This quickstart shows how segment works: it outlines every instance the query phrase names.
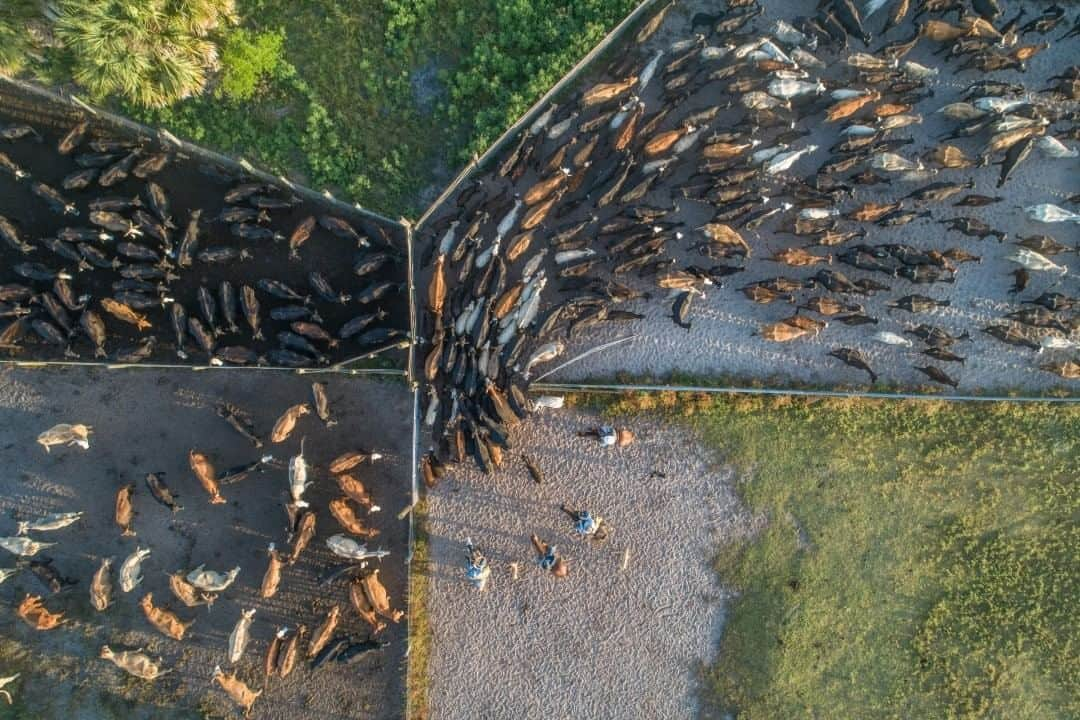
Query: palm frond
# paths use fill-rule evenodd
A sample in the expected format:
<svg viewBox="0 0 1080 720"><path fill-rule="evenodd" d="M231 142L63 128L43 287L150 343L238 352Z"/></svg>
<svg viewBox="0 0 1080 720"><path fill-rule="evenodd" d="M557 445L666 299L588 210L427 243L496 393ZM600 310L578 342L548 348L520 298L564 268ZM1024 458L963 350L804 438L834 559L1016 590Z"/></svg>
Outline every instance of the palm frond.
<svg viewBox="0 0 1080 720"><path fill-rule="evenodd" d="M75 59L74 79L98 98L116 94L147 107L162 107L203 91L209 73L218 66L217 46L206 36L223 23L236 21L234 0L62 0L56 34Z"/></svg>

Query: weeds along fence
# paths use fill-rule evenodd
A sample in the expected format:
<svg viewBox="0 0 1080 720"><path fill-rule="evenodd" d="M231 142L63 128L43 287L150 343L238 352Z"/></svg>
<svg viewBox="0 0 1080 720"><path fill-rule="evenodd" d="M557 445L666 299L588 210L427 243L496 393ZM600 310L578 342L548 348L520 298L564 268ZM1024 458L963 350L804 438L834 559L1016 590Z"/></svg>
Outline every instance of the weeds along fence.
<svg viewBox="0 0 1080 720"><path fill-rule="evenodd" d="M789 396L795 397L884 400L907 400L986 403L993 402L1067 404L1080 404L1080 396L1031 396L936 394L904 392L853 391L800 388L778 388L650 383L633 384L627 383L582 382L574 383L548 383L540 382L530 385L530 391L536 393L592 393L619 394L649 392L690 393L729 395Z"/></svg>
<svg viewBox="0 0 1080 720"><path fill-rule="evenodd" d="M532 393L554 393L567 392L626 394L646 392L807 397L814 398L868 399L891 400L929 400L963 402L1005 402L1069 404L1080 403L1080 396L1047 396L939 394L900 392L846 390L839 389L833 390L801 387L762 387L720 384L719 379L716 383L699 385L657 382L624 383L599 381L557 382L542 382L547 378L591 355L609 350L618 345L635 340L639 336L629 335L590 349L539 375L529 386Z"/></svg>
<svg viewBox="0 0 1080 720"><path fill-rule="evenodd" d="M52 91L28 82L0 75L0 108L7 116L35 125L66 129L81 119L88 119L95 130L114 136L133 138L144 144L155 143L182 156L218 167L231 174L250 177L269 184L284 187L316 208L342 217L363 227L376 224L406 257L410 330L409 340L362 354L328 367L300 369L266 366L239 367L169 363L139 363L135 365L90 361L0 359L0 364L24 367L71 366L91 366L119 369L134 367L164 369L203 370L273 370L307 374L336 373L346 375L410 375L413 340L416 336L415 313L411 311L414 292L412 234L407 222L394 220L356 205L339 200L328 192L321 193L256 167L244 159L236 159L180 139L163 129L154 129L89 104L73 93ZM409 355L404 367L389 369L381 367L348 367L356 363L370 363L395 350L406 350Z"/></svg>
<svg viewBox="0 0 1080 720"><path fill-rule="evenodd" d="M664 0L644 0L614 28L546 93L480 155L467 164L442 193L414 223L414 230L418 232L476 171L485 168L521 130L533 122L549 103L573 85L585 71L590 69L596 60L605 53L631 29L637 27L653 7L660 4Z"/></svg>

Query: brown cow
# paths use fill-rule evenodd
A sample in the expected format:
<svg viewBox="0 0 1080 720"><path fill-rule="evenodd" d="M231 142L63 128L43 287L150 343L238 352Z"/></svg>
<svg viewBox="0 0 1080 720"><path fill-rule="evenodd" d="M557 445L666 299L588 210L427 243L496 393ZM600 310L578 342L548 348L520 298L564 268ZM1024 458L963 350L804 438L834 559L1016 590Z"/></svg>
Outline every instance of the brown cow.
<svg viewBox="0 0 1080 720"><path fill-rule="evenodd" d="M63 621L63 613L53 613L49 611L42 605L40 596L27 595L17 608L16 614L28 624L38 630L50 630L60 625Z"/></svg>
<svg viewBox="0 0 1080 720"><path fill-rule="evenodd" d="M349 498L342 497L331 501L329 505L330 512L343 528L351 534L364 538L373 538L381 532L377 529L366 527L362 521L357 517L354 510L349 504Z"/></svg>
<svg viewBox="0 0 1080 720"><path fill-rule="evenodd" d="M355 476L348 474L341 474L335 478L342 492L351 499L367 509L370 513L375 506L371 497L367 492L362 483Z"/></svg>

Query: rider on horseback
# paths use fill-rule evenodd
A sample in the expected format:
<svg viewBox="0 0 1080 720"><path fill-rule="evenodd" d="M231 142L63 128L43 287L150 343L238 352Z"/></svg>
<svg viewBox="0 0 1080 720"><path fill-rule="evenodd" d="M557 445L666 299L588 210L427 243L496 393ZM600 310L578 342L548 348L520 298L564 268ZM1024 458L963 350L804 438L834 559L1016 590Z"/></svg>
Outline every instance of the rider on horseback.
<svg viewBox="0 0 1080 720"><path fill-rule="evenodd" d="M491 571L486 558L479 549L474 546L471 538L467 538L466 545L467 552L466 559L466 578L479 590L484 590Z"/></svg>
<svg viewBox="0 0 1080 720"><path fill-rule="evenodd" d="M609 527L602 517L594 515L588 510L571 510L564 504L560 506L561 510L569 516L574 523L574 530L580 535L584 537L590 537L595 540L601 541L607 538Z"/></svg>
<svg viewBox="0 0 1080 720"><path fill-rule="evenodd" d="M557 552L556 547L540 540L537 535L531 534L531 541L537 553L539 565L541 569L551 572L555 577L565 577L568 573L568 567L565 561Z"/></svg>

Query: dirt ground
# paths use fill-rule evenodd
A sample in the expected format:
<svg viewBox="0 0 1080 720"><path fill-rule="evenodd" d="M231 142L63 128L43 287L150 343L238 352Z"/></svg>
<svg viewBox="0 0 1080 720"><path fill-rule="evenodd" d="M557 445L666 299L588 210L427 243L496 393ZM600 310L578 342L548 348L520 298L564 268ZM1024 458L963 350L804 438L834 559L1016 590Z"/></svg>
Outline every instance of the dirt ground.
<svg viewBox="0 0 1080 720"><path fill-rule="evenodd" d="M1004 197L1002 202L982 208L954 208L949 203L929 205L934 216L898 228L871 229L866 241L907 243L919 248L957 246L982 257L982 263L963 265L954 285L919 286L902 279L885 279L894 291L859 300L879 323L855 328L833 322L820 336L782 345L751 335L760 323L780 320L793 312L788 304L755 305L736 289L774 275L812 275L762 259L783 248L802 244L794 236L771 233L772 224L748 236L756 258L744 272L731 277L724 288L710 288L692 312L693 329L688 332L671 321L671 302L637 301L626 307L648 319L631 327L603 327L570 345L567 357L601 343L635 333L640 337L610 352L599 353L552 376L551 380L579 381L623 373L661 377L674 373L767 380L780 388L793 382L823 386L864 386L866 375L825 356L834 347L856 347L864 351L884 382L906 388L925 386L926 378L909 366L928 360L914 349L904 351L868 339L879 330L898 332L921 321L939 325L954 333L970 331L974 339L957 350L968 359L961 367L946 367L960 382L960 393L1016 388L1035 393L1052 388L1076 389L1076 384L1039 369L1038 364L1069 357L1064 351L1036 356L1031 350L1005 345L978 330L1019 307L1018 298L1008 292L1016 264L1004 259L1015 250L1014 239L1044 233L1067 245L1080 248L1080 228L1066 224L1046 225L1029 220L1019 208L1048 201L1070 207L1064 199L1080 190L1080 160L1048 159L1034 153L1001 190L996 188L999 166L941 172L934 180L975 180L973 192ZM935 94L912 110L922 115L924 124L894 134L914 137L916 142L900 151L906 158L922 154L957 125L934 111L958 100L967 86L986 77L976 71L948 72L958 63L933 56L936 45L925 40L906 58L942 72L929 83ZM1026 73L1008 71L993 73L994 79L1042 90L1049 85L1048 78L1074 63L1080 48L1080 39L1073 38L1033 57ZM1043 290L1075 296L1080 290L1080 259L1074 251L1054 258L1071 270L1067 276L1035 271L1023 298L1037 297ZM791 172L806 175L829 158L828 148L837 142L842 123L818 126L798 144L817 144L820 150L801 160ZM966 215L977 217L1010 237L1005 243L969 238L947 230L938 220ZM913 292L951 300L951 306L920 315L887 309L884 302ZM922 182L859 187L850 207L865 202L892 202L918 188ZM688 18L705 4L689 3L670 15L665 35L652 44L687 36ZM765 3L770 21L811 13L813 2ZM710 207L678 199L687 228L701 227L712 216ZM1001 1L1006 18L1024 6L1033 17L1041 4ZM973 157L985 141L981 139L950 140ZM852 277L885 278L838 264L832 266ZM885 37L889 41L911 36L909 23ZM885 19L883 10L867 24L876 30ZM704 259L684 252L679 266ZM666 203L666 196L655 194L650 204ZM851 52L866 50L856 41ZM1030 34L1023 43L1043 39ZM884 43L878 37L871 50Z"/></svg>
<svg viewBox="0 0 1080 720"><path fill-rule="evenodd" d="M535 417L502 472L489 477L463 467L428 495L432 569L428 603L433 635L430 681L430 716L433 720L535 718L667 718L696 716L698 705L696 690L699 674L718 646L725 598L708 561L721 541L751 531L755 524L734 496L732 469L717 463L688 432L653 421L632 420L639 441L625 450L602 450L594 440L576 437L576 432L599 423L591 412L574 409ZM592 509L615 528L602 544L577 538L559 503ZM470 537L483 549L493 569L486 591L476 592L464 577L465 541ZM570 565L569 577L558 580L539 568L529 540L530 532L555 545ZM519 454L528 454L547 476L540 486L529 477Z"/></svg>
<svg viewBox="0 0 1080 720"><path fill-rule="evenodd" d="M0 585L0 677L21 671L22 677L9 687L16 705L0 704L0 718L153 718L240 717L228 699L209 679L215 664L227 668L227 638L242 609L257 607L249 645L236 670L253 687L263 687L263 660L276 628L304 623L313 630L333 601L344 605L339 633L367 639L368 628L349 606L346 583L320 588L316 580L327 567L341 562L324 546L327 536L341 531L325 505L341 493L325 471L326 462L347 449L361 448L381 452L385 458L357 473L383 510L369 519L383 533L370 544L390 550L379 572L394 605L405 609L408 523L395 516L410 501L411 395L401 382L327 378L332 411L339 424L328 429L313 415L303 417L286 443L256 449L215 414L214 403L224 398L251 412L258 433L267 435L278 414L291 404L309 400L312 378L273 372L199 372L115 371L68 368L62 370L0 370L0 427L4 427L3 457L9 469L0 480L0 535L14 535L16 521L58 511L85 511L81 521L61 531L30 533L33 538L58 544L43 551L63 575L79 580L72 589L50 596L28 570ZM406 621L380 635L392 645L350 667L332 663L313 672L301 664L286 680L275 679L256 704L253 717L271 720L309 718L400 718L403 711ZM285 548L287 470L272 469L221 489L229 503L212 506L188 467L187 451L195 447L209 454L219 471L254 460L266 452L286 462L304 440L305 455L314 466L314 484L304 496L318 514L318 534L296 565L285 568L279 594L267 601L257 598L271 540ZM239 578L210 608L184 608L170 593L166 573L203 564L219 572L240 565ZM144 581L127 595L114 588L115 604L100 614L91 609L87 588L101 558L114 557L114 582L123 559L139 545L153 550L143 565ZM116 649L143 648L174 672L152 683L135 680L96 656L104 642ZM147 621L136 603L148 591L194 625L181 643L162 636ZM58 422L81 422L93 426L90 449L56 448L48 454L34 441L37 434ZM48 609L66 612L70 622L52 631L33 631L12 612L25 593L43 594ZM113 520L115 491L124 483L135 483L136 538L122 538ZM162 473L184 509L174 515L152 499L143 478L150 471ZM0 567L14 567L15 557L1 550Z"/></svg>
<svg viewBox="0 0 1080 720"><path fill-rule="evenodd" d="M358 213L347 214L323 201L298 200L295 206L268 214L267 226L281 237L273 241L244 241L232 236L229 224L217 219L230 206L223 202L228 190L249 180L198 156L174 155L168 165L150 178L164 190L176 229L169 231L174 253L168 269L176 278L166 282L162 294L181 305L188 316L207 324L197 297L201 287L211 292L217 329L215 350L229 346L247 347L261 358L257 365L281 365L264 356L279 346L278 332L290 330L290 323L271 319L272 310L297 303L257 290L262 339L254 338L238 302L244 285L256 288L260 280L278 280L306 299L316 314L312 319L335 339L341 326L355 318L382 311L387 316L368 325L368 332L380 326L408 331L408 301L404 292L392 291L378 302L361 303L357 298L340 303L325 302L311 286L309 274L317 270L335 292L358 298L367 287L387 283L406 288L407 269L404 234L399 225L378 223ZM70 284L76 298L86 295L106 326L105 361L116 361L121 350L133 348L149 336L157 338L150 358L157 363L206 366L212 361L190 336L185 339L186 357L178 357L170 309L165 302L139 311L153 326L140 331L103 311L97 304L102 298L117 297L112 285L136 263L119 255L117 248L123 237L97 246L110 260L119 259L118 269L82 268L40 243L66 227L91 228L89 202L106 197L136 198L145 195L146 181L131 177L107 189L96 186L61 192L79 211L78 216L58 215L32 193L30 178L18 181L8 174L0 175L0 214L13 222L34 249L24 256L5 243L0 244L0 282L25 285L40 293L52 287L52 281L29 281L11 268L29 260L73 275ZM0 125L28 123L42 135L41 143L30 138L4 143L0 150L33 178L60 190L64 179L90 149L89 142L101 138L141 143L146 154L160 150L156 145L114 126L96 122L72 157L59 156L55 147L76 121L68 109L35 96L18 96L13 88L0 83ZM342 215L356 231L371 238L371 254L359 251L352 240L343 240L318 225L290 260L288 236L307 216ZM181 267L175 255L195 210L202 212L197 250L225 247L251 254L247 259L220 263L193 262L189 268ZM84 361L96 361L93 343L80 331L70 339L68 348L44 343L30 329L17 351L3 350L22 359L61 359L70 351ZM355 337L339 342L314 341L323 358L314 365L358 359L390 343L393 338L364 345ZM226 279L234 287L237 331L230 331L224 320L219 288ZM353 263L380 250L391 257L378 271L359 277L353 273ZM380 352L379 361L400 369L405 365L405 353L399 350ZM161 254L162 246L146 236L135 243ZM267 192L278 198L290 198L289 190L282 187ZM81 313L72 311L69 320L77 330ZM30 317L47 317L42 311Z"/></svg>
<svg viewBox="0 0 1080 720"><path fill-rule="evenodd" d="M869 278L891 286L872 297L853 297L878 324L850 327L834 321L817 337L781 344L754 336L759 327L791 315L795 307L783 301L757 306L738 291L753 282L781 275L805 279L819 268L793 268L767 260L776 250L806 245L805 239L777 232L778 222L771 219L755 232L743 233L753 250L745 270L727 278L723 287L706 287L705 298L696 300L690 314L693 330L687 331L671 321L672 303L651 279L628 273L617 279L653 297L621 304L619 308L646 315L642 321L599 324L570 341L561 361L615 338L637 335L633 341L594 355L548 378L552 381L587 381L623 376L662 378L675 373L757 382L773 386L866 387L867 375L827 356L830 350L845 346L863 351L885 387L940 392L911 366L928 364L919 344L910 350L882 344L871 339L878 330L898 333L923 321L956 333L970 331L973 339L954 348L966 363L937 363L959 381L959 394L1010 389L1036 395L1054 388L1074 391L1077 385L1038 368L1039 364L1075 358L1075 351L1048 351L1042 355L997 341L980 330L1046 290L1076 296L1080 289L1080 259L1075 251L1054 256L1070 273L1033 272L1026 292L1011 295L1015 263L1006 260L1019 238L1044 233L1071 247L1080 246L1080 227L1066 223L1049 225L1028 220L1020 207L1049 201L1076 210L1066 200L1079 191L1080 160L1046 158L1035 151L1001 189L996 188L999 166L943 171L923 182L860 185L840 210L846 211L862 203L893 201L934 180L976 181L971 192L1002 197L1002 202L982 208L957 208L950 201L925 205L933 215L900 227L884 228L862 223L841 223L841 229L867 228L866 243L906 243L920 249L956 247L982 257L981 262L961 265L954 284L920 285L836 263L830 266L854 279ZM906 58L941 72L928 83L934 94L912 108L924 118L922 124L896 131L891 136L915 138L898 152L907 158L920 156L956 125L934 111L957 100L967 86L988 76L975 70L955 71L962 62L935 56L938 45L924 39ZM714 264L690 248L704 239L698 229L712 218L715 209L672 190L693 175L695 162L684 162L640 202L653 207L677 206L678 211L663 219L684 222L685 240L667 243L677 267ZM1020 43L1051 42L1051 48L1030 59L1027 72L994 72L992 78L1040 90L1049 86L1049 78L1075 63L1080 38L1055 43L1065 27L1047 35L1026 34ZM690 19L696 12L717 13L714 3L686 2L674 5L659 32L644 46L633 46L642 63L659 49L690 36ZM809 178L827 160L844 124L813 121L798 125L809 133L791 143L791 150L814 144L820 149L801 159L789 175ZM815 14L813 0L762 1L766 12L751 24L756 33L766 33L777 19ZM1008 234L1006 242L973 239L946 229L941 219L973 216ZM660 129L676 128L680 118L728 99L719 82L677 106ZM876 36L868 49L853 40L850 52L872 52L884 44L912 36L912 20L880 37L886 13L883 9L866 23ZM952 305L919 315L888 309L884 303L914 292L950 301ZM546 261L549 281L540 315L560 298L552 252ZM1041 12L1045 4L1002 0L1003 18L1011 18L1023 5L1031 18ZM552 228L570 227L595 211L588 204L549 223ZM949 141L976 157L987 139L983 136ZM488 198L499 194L508 182L490 172L482 176ZM642 98L650 109L658 107L661 83L654 80ZM531 168L512 188L521 194L540 178ZM830 89L845 85L835 67L822 73ZM585 74L580 87L614 79L600 73ZM546 141L539 157L552 153L564 139ZM823 48L815 54L835 66L842 61ZM822 292L804 291L795 294L799 304ZM716 133L732 129L721 119L711 126ZM810 248L820 256L843 248ZM447 209L434 213L433 223L447 216ZM509 143L502 157L513 151L517 141ZM523 263L537 250L536 246L517 262ZM615 207L598 213L604 221ZM787 221L797 209L779 215ZM621 58L619 45L609 54Z"/></svg>

